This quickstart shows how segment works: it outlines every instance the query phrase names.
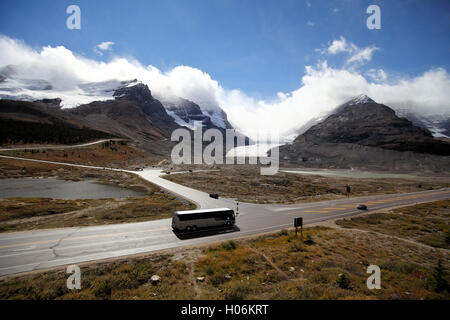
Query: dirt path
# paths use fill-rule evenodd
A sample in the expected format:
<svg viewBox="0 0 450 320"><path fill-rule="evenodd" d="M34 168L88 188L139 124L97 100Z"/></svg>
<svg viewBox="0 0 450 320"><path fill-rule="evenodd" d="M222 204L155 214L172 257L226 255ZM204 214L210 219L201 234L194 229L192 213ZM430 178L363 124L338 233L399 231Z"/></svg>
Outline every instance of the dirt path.
<svg viewBox="0 0 450 320"><path fill-rule="evenodd" d="M186 252L182 252L176 253L172 259L177 260L183 261L186 265L189 271L189 278L194 290L195 294L196 295L192 298L197 300L201 298L203 292L201 287L198 282L197 278L195 274L195 263L202 255L200 248L195 248Z"/></svg>
<svg viewBox="0 0 450 320"><path fill-rule="evenodd" d="M283 278L288 279L289 279L289 276L283 271L277 267L269 257L268 257L262 252L254 248L249 248L251 251L263 257L269 265L273 267Z"/></svg>

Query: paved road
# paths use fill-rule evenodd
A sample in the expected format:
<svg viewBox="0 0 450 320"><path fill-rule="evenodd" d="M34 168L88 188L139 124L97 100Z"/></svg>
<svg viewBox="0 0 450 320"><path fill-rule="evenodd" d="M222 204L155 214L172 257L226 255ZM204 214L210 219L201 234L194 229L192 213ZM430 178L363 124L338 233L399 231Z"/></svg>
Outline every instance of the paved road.
<svg viewBox="0 0 450 320"><path fill-rule="evenodd" d="M147 222L100 226L57 229L8 233L0 234L0 276L59 266L147 252L190 245L206 243L249 235L278 230L292 226L294 217L303 216L305 225L331 219L355 215L361 212L355 208L359 203L365 203L371 211L384 208L450 198L450 190L443 189L404 194L372 196L292 205L263 205L240 203L236 228L201 232L178 236L171 231L171 219L166 219ZM134 173L155 184L180 196L193 201L203 208L226 207L237 209L234 199L211 199L206 193L176 184L160 177L161 170L152 169ZM84 167L89 166L74 165Z"/></svg>
<svg viewBox="0 0 450 320"><path fill-rule="evenodd" d="M111 138L113 139L104 139L82 144L72 145L50 145L32 146L28 147L12 148L0 148L0 151L10 151L29 150L55 150L70 149L84 147L90 146L101 143L109 141L123 141L126 139L115 138Z"/></svg>

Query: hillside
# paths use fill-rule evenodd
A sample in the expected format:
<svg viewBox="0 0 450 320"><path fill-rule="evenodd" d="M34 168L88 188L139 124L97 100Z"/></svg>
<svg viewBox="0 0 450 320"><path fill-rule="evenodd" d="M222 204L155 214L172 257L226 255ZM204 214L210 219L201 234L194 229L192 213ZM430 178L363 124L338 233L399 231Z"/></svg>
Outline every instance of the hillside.
<svg viewBox="0 0 450 320"><path fill-rule="evenodd" d="M87 126L81 121L68 120L66 116L57 109L50 107L47 109L46 102L28 102L5 100L0 100L0 144L13 144L22 143L29 144L34 143L71 144L75 144L90 141L97 139L117 137L116 135ZM47 101L51 103L54 101Z"/></svg>
<svg viewBox="0 0 450 320"><path fill-rule="evenodd" d="M433 138L432 134L426 129L416 126L410 121L404 118L397 117L394 111L389 107L371 100L366 102L353 104L344 105L337 113L331 115L323 121L313 126L302 135L297 138L295 142L300 143L304 141L312 143L353 143L365 146L377 147L399 151L409 151L441 155L450 155L450 144L444 142Z"/></svg>
<svg viewBox="0 0 450 320"><path fill-rule="evenodd" d="M47 143L70 144L93 140L100 138L119 137L128 138L138 143L141 147L159 154L168 154L171 148L170 137L172 130L180 128L167 113L161 103L153 97L147 86L139 83L134 85L125 85L114 91L114 99L105 101L96 101L73 108L61 109L61 99L46 99L35 101L0 100L0 119L2 125L0 143L6 144L25 143Z"/></svg>
<svg viewBox="0 0 450 320"><path fill-rule="evenodd" d="M435 139L428 130L417 126L407 119L398 117L392 109L387 106L379 104L367 97L362 98L360 96L337 108L335 113L310 128L305 132L297 137L292 144L280 147L280 158L285 161L297 163L307 166L334 167L367 167L400 170L429 169L435 171L443 170L441 166L449 163L449 157L441 157L450 155L450 143L439 139Z"/></svg>

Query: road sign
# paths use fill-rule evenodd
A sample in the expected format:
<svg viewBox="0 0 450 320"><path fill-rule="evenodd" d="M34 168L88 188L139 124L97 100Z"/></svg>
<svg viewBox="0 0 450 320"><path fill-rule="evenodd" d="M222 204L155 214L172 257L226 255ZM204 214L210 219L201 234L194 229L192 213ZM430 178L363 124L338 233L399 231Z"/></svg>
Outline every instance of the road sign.
<svg viewBox="0 0 450 320"><path fill-rule="evenodd" d="M298 227L300 227L301 237L303 238L302 228L303 226L303 219L302 217L298 217L294 219L294 228L295 226L296 238L298 234Z"/></svg>

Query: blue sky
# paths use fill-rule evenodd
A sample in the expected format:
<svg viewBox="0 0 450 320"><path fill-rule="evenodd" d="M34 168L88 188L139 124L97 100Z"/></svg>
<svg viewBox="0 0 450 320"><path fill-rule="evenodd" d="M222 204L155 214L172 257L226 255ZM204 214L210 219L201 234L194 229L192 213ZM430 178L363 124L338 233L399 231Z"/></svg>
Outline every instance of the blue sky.
<svg viewBox="0 0 450 320"><path fill-rule="evenodd" d="M290 0L268 1L214 1L208 0L148 1L50 1L2 0L0 7L0 33L12 38L20 39L33 48L62 45L74 52L91 59L108 61L114 56L133 57L145 65L151 64L164 71L179 65L185 65L201 69L226 88L236 88L253 97L268 98L280 91L289 92L298 88L307 65L315 65L322 55L314 49L326 49L331 41L342 37L360 47L375 46L379 49L362 68L381 68L391 74L398 74L404 77L413 77L438 66L450 71L450 1L401 0L397 1L316 1ZM381 7L382 30L369 30L366 26L366 9L372 3ZM81 7L81 30L67 30L66 25L66 7L75 3ZM101 57L92 48L104 41L113 41L112 51L105 51ZM330 66L341 67L345 62L345 57L339 54L325 57Z"/></svg>

